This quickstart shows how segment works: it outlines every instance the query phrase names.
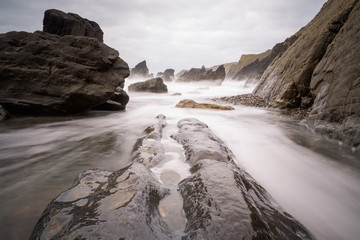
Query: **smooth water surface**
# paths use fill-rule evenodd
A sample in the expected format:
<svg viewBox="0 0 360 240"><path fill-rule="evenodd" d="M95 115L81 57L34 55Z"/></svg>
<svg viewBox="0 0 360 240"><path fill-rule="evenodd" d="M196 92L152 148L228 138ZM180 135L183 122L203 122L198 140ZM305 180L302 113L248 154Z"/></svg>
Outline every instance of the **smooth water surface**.
<svg viewBox="0 0 360 240"><path fill-rule="evenodd" d="M204 122L224 141L237 157L239 166L243 168L265 187L281 207L301 221L314 235L317 239L357 239L360 234L360 177L359 162L349 149L314 134L305 127L275 111L239 106L233 111L223 111L196 109L181 109L175 108L176 103L183 99L188 98L202 102L209 101L209 97L228 96L250 92L250 88L245 88L238 82L224 82L222 86L212 86L207 83L199 84L190 83L182 84L168 83L169 94L130 93L131 100L125 112L92 112L70 118L19 118L0 123L0 227L0 235L4 239L28 239L34 226L49 202L63 191L69 188L78 174L87 169L98 168L109 170L116 170L130 164L129 158L133 144L147 126L156 122L155 117L159 114L166 115L168 124L166 137L163 141L168 148L174 148L168 161L153 169L154 175L172 187L180 179L187 177L188 165L170 159L180 157L176 144L171 143L170 135L176 131L176 123L181 119L187 117L195 117ZM178 177L167 178L168 171L177 171L169 175ZM174 92L183 94L174 96Z"/></svg>

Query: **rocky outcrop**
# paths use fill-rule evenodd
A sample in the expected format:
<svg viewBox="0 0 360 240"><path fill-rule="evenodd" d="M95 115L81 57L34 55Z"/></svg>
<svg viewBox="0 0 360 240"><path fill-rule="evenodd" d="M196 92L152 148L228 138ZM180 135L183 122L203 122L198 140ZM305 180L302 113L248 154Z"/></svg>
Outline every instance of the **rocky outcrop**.
<svg viewBox="0 0 360 240"><path fill-rule="evenodd" d="M20 32L11 32L4 34L0 34L0 102L9 113L32 114L71 114L83 111L106 102L113 94L118 86L123 84L124 80L129 74L128 64L120 58L117 51L100 42L95 38L67 35L62 37L38 31L34 33Z"/></svg>
<svg viewBox="0 0 360 240"><path fill-rule="evenodd" d="M148 68L145 60L136 65L135 67L131 69L129 79L134 78L143 78L148 79L152 76L149 74L149 70Z"/></svg>
<svg viewBox="0 0 360 240"><path fill-rule="evenodd" d="M96 110L114 111L125 110L126 106L129 101L129 96L122 88L118 86L113 94L110 98L109 100L102 104L94 107L91 109Z"/></svg>
<svg viewBox="0 0 360 240"><path fill-rule="evenodd" d="M163 93L167 93L168 91L167 87L164 83L162 79L163 78L152 78L154 79L146 80L148 81L134 83L129 85L128 89L129 91L140 92L146 92Z"/></svg>
<svg viewBox="0 0 360 240"><path fill-rule="evenodd" d="M359 86L360 72L358 67L360 63L358 42L360 38L359 9L360 2L356 0L349 0L341 1L329 0L311 22L297 33L298 38L290 48L279 58L274 61L267 69L263 75L254 93L268 100L272 106L283 108L303 107L311 109L309 124L313 126L315 130L331 137L348 143L355 147L360 146L360 113Z"/></svg>
<svg viewBox="0 0 360 240"><path fill-rule="evenodd" d="M281 56L295 41L299 37L296 34L291 37L286 39L284 42L276 44L271 50L270 52L264 52L269 54L261 54L255 56L257 56L254 61L249 62L249 63L244 65L233 77L233 79L240 80L246 80L246 84L253 84L258 82L267 68L272 62L275 59Z"/></svg>
<svg viewBox="0 0 360 240"><path fill-rule="evenodd" d="M65 13L59 10L54 9L50 9L45 11L43 22L43 31L48 33L55 34L60 36L71 35L80 36L84 36L96 38L103 43L103 32L100 27L96 22L83 18L76 14L72 13Z"/></svg>
<svg viewBox="0 0 360 240"><path fill-rule="evenodd" d="M193 119L184 119L178 122L179 132L172 137L183 145L187 162L191 165L191 176L182 181L179 185L179 189L184 199L184 209L187 221L183 239L312 239L310 233L298 222L288 214L276 207L268 193L250 176L236 165L234 155L216 135L204 123L192 118Z"/></svg>
<svg viewBox="0 0 360 240"><path fill-rule="evenodd" d="M223 106L215 104L203 103L198 103L190 99L185 99L183 100L182 100L174 107L179 108L193 108L206 109L223 110L234 110L234 108L230 106Z"/></svg>
<svg viewBox="0 0 360 240"><path fill-rule="evenodd" d="M193 68L188 71L186 71L181 75L179 76L177 80L180 81L196 81L207 80L216 81L216 80L220 81L220 84L225 78L226 74L225 69L223 65L221 65L214 71L211 69L207 69L203 66L202 68Z"/></svg>
<svg viewBox="0 0 360 240"><path fill-rule="evenodd" d="M178 122L178 133L172 136L177 141L184 146L186 160L191 166L191 175L180 182L177 188L183 198L183 209L187 219L185 229L174 230L170 227L162 214L161 202L173 194L172 190L159 181L151 172L151 168L165 160L166 153L162 143L162 130L166 125L165 116L159 114L157 123L146 128L144 136L138 139L133 149L131 157L132 163L128 166L120 170L112 172L101 170L88 170L79 175L71 188L62 193L49 204L34 229L30 239L183 239L312 239L310 233L296 220L277 206L266 191L253 179L236 165L234 156L221 140L208 128L206 124L195 119L184 119ZM170 208L168 215L174 209Z"/></svg>
<svg viewBox="0 0 360 240"><path fill-rule="evenodd" d="M168 82L171 81L175 80L175 74L174 76L175 70L173 69L167 69L163 72L158 72L156 75L157 78L162 78L163 80Z"/></svg>

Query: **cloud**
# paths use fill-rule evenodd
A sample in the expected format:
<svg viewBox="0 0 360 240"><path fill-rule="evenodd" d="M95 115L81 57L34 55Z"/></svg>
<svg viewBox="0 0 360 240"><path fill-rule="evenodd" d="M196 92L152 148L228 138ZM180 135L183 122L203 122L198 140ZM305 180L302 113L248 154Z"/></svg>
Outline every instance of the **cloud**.
<svg viewBox="0 0 360 240"><path fill-rule="evenodd" d="M273 47L273 45L292 35L311 20L324 4L326 0L268 0L221 0L179 0L175 1L163 0L75 0L55 0L51 1L43 0L34 0L30 2L26 0L0 0L0 32L15 30L33 31L42 29L43 12L47 9L54 8L67 12L73 12L99 23L104 32L105 43L119 51L121 56L131 67L143 60L147 60L150 71L155 73L170 68L174 68L178 71L192 67L209 66L238 60L243 53L258 53Z"/></svg>

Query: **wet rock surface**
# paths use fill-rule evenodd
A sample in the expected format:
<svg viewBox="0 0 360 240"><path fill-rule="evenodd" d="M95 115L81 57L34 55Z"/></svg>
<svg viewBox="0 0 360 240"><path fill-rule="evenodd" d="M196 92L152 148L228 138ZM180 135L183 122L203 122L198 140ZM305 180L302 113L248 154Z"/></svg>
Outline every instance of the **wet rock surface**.
<svg viewBox="0 0 360 240"><path fill-rule="evenodd" d="M81 17L77 14L73 13L65 13L59 10L54 9L50 9L45 11L43 23L43 31L51 34L55 34L60 36L69 35L84 36L96 38L103 43L103 32L100 27L97 23Z"/></svg>
<svg viewBox="0 0 360 240"><path fill-rule="evenodd" d="M163 93L167 93L168 91L167 87L164 83L162 78L152 78L154 79L147 80L143 82L139 82L131 84L128 86L129 91L140 92L146 92Z"/></svg>
<svg viewBox="0 0 360 240"><path fill-rule="evenodd" d="M311 239L311 236L301 224L278 208L266 191L251 178L248 174L237 167L234 155L217 136L213 134L206 124L196 119L184 119L178 122L178 133L171 136L184 147L186 160L191 166L191 175L182 180L176 187L167 188L173 184L177 184L181 176L174 171L167 171L161 174L161 179L167 185L162 184L153 174L151 169L164 159L165 155L162 139L163 129L167 124L164 115L159 115L156 123L146 128L143 136L137 140L132 153L132 164L122 169L113 172L95 169L86 171L79 175L72 187L61 194L49 204L33 231L31 239L193 239ZM183 196L183 208L187 219L185 229L177 227L177 218L167 218L167 214L171 214L172 207L177 208L172 204L180 204L179 193ZM182 214L175 211L174 215Z"/></svg>
<svg viewBox="0 0 360 240"><path fill-rule="evenodd" d="M183 119L178 124L179 132L172 137L184 146L186 158L192 167L192 176L182 181L179 185L179 189L184 199L184 209L188 221L184 233L183 239L312 239L311 235L301 224L288 214L279 209L265 190L245 172L237 167L234 155L217 136L213 134L206 124L196 119Z"/></svg>
<svg viewBox="0 0 360 240"><path fill-rule="evenodd" d="M193 108L206 109L223 110L234 110L234 108L230 106L223 106L215 104L203 103L198 103L190 99L185 99L183 100L182 100L174 107L179 108Z"/></svg>

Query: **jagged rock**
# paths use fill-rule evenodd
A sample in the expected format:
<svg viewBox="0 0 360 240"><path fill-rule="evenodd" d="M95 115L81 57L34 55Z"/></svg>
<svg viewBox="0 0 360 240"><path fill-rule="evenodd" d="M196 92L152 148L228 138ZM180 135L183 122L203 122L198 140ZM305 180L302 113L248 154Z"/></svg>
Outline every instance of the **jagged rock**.
<svg viewBox="0 0 360 240"><path fill-rule="evenodd" d="M146 64L146 61L144 60L136 65L135 68L133 68L131 69L129 78L145 78L147 79L153 77L149 74L149 70Z"/></svg>
<svg viewBox="0 0 360 240"><path fill-rule="evenodd" d="M223 106L215 104L202 103L198 103L190 99L185 99L183 100L182 100L174 107L179 108L192 108L207 109L224 110L234 110L234 108L230 106Z"/></svg>
<svg viewBox="0 0 360 240"><path fill-rule="evenodd" d="M213 69L206 69L203 65L202 68L193 68L188 71L185 71L182 75L178 77L177 81L192 81L211 80L219 80L221 84L221 82L225 79L226 74L225 69L223 65L220 65L216 70L216 71L211 70Z"/></svg>
<svg viewBox="0 0 360 240"><path fill-rule="evenodd" d="M311 234L296 220L288 214L277 207L269 195L250 175L238 168L234 161L235 157L222 141L208 128L206 124L196 119L191 118L178 121L179 132L172 137L183 145L187 162L191 165L191 176L182 181L179 185L179 189L184 199L183 207L187 218L187 222L182 239L306 239L312 239Z"/></svg>
<svg viewBox="0 0 360 240"><path fill-rule="evenodd" d="M5 120L9 117L8 112L4 109L2 105L0 105L0 121Z"/></svg>
<svg viewBox="0 0 360 240"><path fill-rule="evenodd" d="M120 59L117 51L100 42L95 38L67 35L62 37L38 31L34 33L20 32L11 32L4 34L0 34L0 102L10 113L31 114L70 114L80 112L106 102L114 92L117 86L122 84L129 73L129 69L127 63Z"/></svg>
<svg viewBox="0 0 360 240"><path fill-rule="evenodd" d="M253 84L258 82L263 74L267 68L272 62L275 59L281 56L295 41L298 37L296 34L286 39L284 42L276 44L267 55L263 54L259 54L260 56L258 57L253 61L248 64L244 65L241 70L238 71L233 77L233 79L240 80L246 80L246 84Z"/></svg>
<svg viewBox="0 0 360 240"><path fill-rule="evenodd" d="M152 78L154 79L146 80L148 81L134 83L129 85L128 89L130 90L128 91L142 92L146 92L163 93L167 93L168 91L167 87L164 83L162 79L163 78Z"/></svg>
<svg viewBox="0 0 360 240"><path fill-rule="evenodd" d="M69 35L84 36L97 38L99 41L103 42L103 32L100 27L96 22L83 18L76 14L72 13L65 13L59 10L54 9L50 9L45 11L43 23L43 31L48 33L55 34L60 36Z"/></svg>
<svg viewBox="0 0 360 240"><path fill-rule="evenodd" d="M175 74L175 70L173 69L166 69L163 74L163 77L164 81L172 81L175 79L174 72Z"/></svg>
<svg viewBox="0 0 360 240"><path fill-rule="evenodd" d="M161 78L165 81L173 81L175 79L174 72L175 74L175 70L173 69L167 69L163 72L159 72L156 74L156 78Z"/></svg>
<svg viewBox="0 0 360 240"><path fill-rule="evenodd" d="M360 49L358 42L360 38L359 9L360 2L355 0L347 0L341 1L329 0L311 22L297 33L298 38L286 52L269 66L263 75L254 93L266 99L273 106L282 108L309 107L311 111L309 125L319 132L331 137L345 142L355 147L360 146L360 114L359 85L360 73L359 69L360 59L358 53Z"/></svg>

